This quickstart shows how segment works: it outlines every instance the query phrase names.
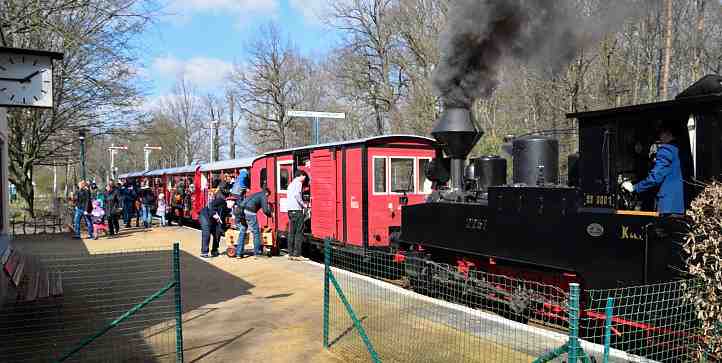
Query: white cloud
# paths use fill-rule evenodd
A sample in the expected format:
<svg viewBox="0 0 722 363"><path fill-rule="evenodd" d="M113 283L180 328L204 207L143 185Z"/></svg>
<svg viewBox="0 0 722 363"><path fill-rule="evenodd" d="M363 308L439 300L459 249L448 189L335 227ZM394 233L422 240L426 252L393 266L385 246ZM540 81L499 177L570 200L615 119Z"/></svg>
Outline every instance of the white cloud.
<svg viewBox="0 0 722 363"><path fill-rule="evenodd" d="M323 16L325 10L328 6L328 0L289 0L289 4L291 8L298 12L302 14L306 22L312 24L316 24L320 23Z"/></svg>
<svg viewBox="0 0 722 363"><path fill-rule="evenodd" d="M275 15L278 11L280 7L279 0L170 0L168 7L171 13L177 14L174 20L181 22L187 21L193 13L219 13L237 16L242 20L247 20L250 16L265 15Z"/></svg>
<svg viewBox="0 0 722 363"><path fill-rule="evenodd" d="M156 58L153 62L153 69L161 76L167 78L175 78L182 75L187 80L201 88L211 88L221 86L225 81L230 72L234 69L231 63L216 58L198 57L191 58L187 60L181 60L172 56Z"/></svg>

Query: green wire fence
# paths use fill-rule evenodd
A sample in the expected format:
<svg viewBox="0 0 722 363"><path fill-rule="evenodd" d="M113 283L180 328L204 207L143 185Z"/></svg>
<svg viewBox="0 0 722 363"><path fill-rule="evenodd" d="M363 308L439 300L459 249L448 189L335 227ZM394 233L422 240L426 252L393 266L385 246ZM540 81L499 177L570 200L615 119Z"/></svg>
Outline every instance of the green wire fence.
<svg viewBox="0 0 722 363"><path fill-rule="evenodd" d="M62 277L63 295L26 303L20 300L0 305L0 361L23 362L125 362L130 361L183 362L183 336L181 315L180 252L178 242L171 249L141 250L79 255L39 256L51 271L57 271Z"/></svg>
<svg viewBox="0 0 722 363"><path fill-rule="evenodd" d="M323 347L349 361L398 362L562 362L694 362L693 353L697 339L696 322L691 305L684 299L685 289L681 281L613 290L586 290L573 283L566 289L541 283L471 270L462 272L455 266L435 263L421 257L408 255L403 258L386 252L343 249L326 240L324 248L324 272Z"/></svg>

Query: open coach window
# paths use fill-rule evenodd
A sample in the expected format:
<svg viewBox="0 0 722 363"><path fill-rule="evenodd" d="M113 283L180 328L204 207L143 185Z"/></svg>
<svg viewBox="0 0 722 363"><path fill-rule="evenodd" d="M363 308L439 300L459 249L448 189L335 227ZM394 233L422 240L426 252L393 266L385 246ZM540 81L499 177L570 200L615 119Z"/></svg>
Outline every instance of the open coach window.
<svg viewBox="0 0 722 363"><path fill-rule="evenodd" d="M390 161L391 191L397 193L401 193L405 191L409 193L414 193L415 189L414 176L415 178L414 167L415 158L411 158L391 157Z"/></svg>

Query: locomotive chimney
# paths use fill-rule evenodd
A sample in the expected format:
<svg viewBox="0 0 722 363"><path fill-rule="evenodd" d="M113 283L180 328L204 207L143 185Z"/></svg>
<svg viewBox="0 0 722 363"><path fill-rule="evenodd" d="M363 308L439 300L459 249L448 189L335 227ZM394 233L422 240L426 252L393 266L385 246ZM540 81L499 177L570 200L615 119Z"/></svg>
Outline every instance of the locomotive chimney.
<svg viewBox="0 0 722 363"><path fill-rule="evenodd" d="M446 108L440 117L432 132L432 134L439 143L443 145L444 152L451 158L451 183L452 191L463 191L463 179L466 157L484 133L477 128L470 109L466 108Z"/></svg>

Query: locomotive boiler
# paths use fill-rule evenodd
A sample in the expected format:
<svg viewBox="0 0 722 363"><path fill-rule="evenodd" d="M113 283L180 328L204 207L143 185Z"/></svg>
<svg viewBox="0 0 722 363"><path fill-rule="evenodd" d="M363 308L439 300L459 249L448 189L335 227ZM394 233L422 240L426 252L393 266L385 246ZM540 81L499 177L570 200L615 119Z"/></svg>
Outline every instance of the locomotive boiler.
<svg viewBox="0 0 722 363"><path fill-rule="evenodd" d="M676 121L675 137L680 147L687 205L698 191L693 187L722 174L722 84L719 76L707 76L693 85L674 100L595 111L567 114L578 122L578 153L559 156L559 141L550 137L534 135L511 139L511 177L507 177L507 160L497 156L485 156L467 161L468 154L483 135L469 109L449 108L442 113L431 134L438 142L437 155L427 170L427 176L438 186L425 203L403 207L398 246L410 254L457 266L461 269L472 268L513 277L531 278L566 288L569 282L577 282L586 288L610 288L673 280L682 266L680 251L686 226L685 218L663 218L657 214L654 204L654 191L637 195L626 194L620 186L623 181L637 182L647 175L653 159L656 126L662 122ZM567 159L567 180L560 180L559 157ZM416 281L427 279L421 269L410 268L407 272Z"/></svg>

